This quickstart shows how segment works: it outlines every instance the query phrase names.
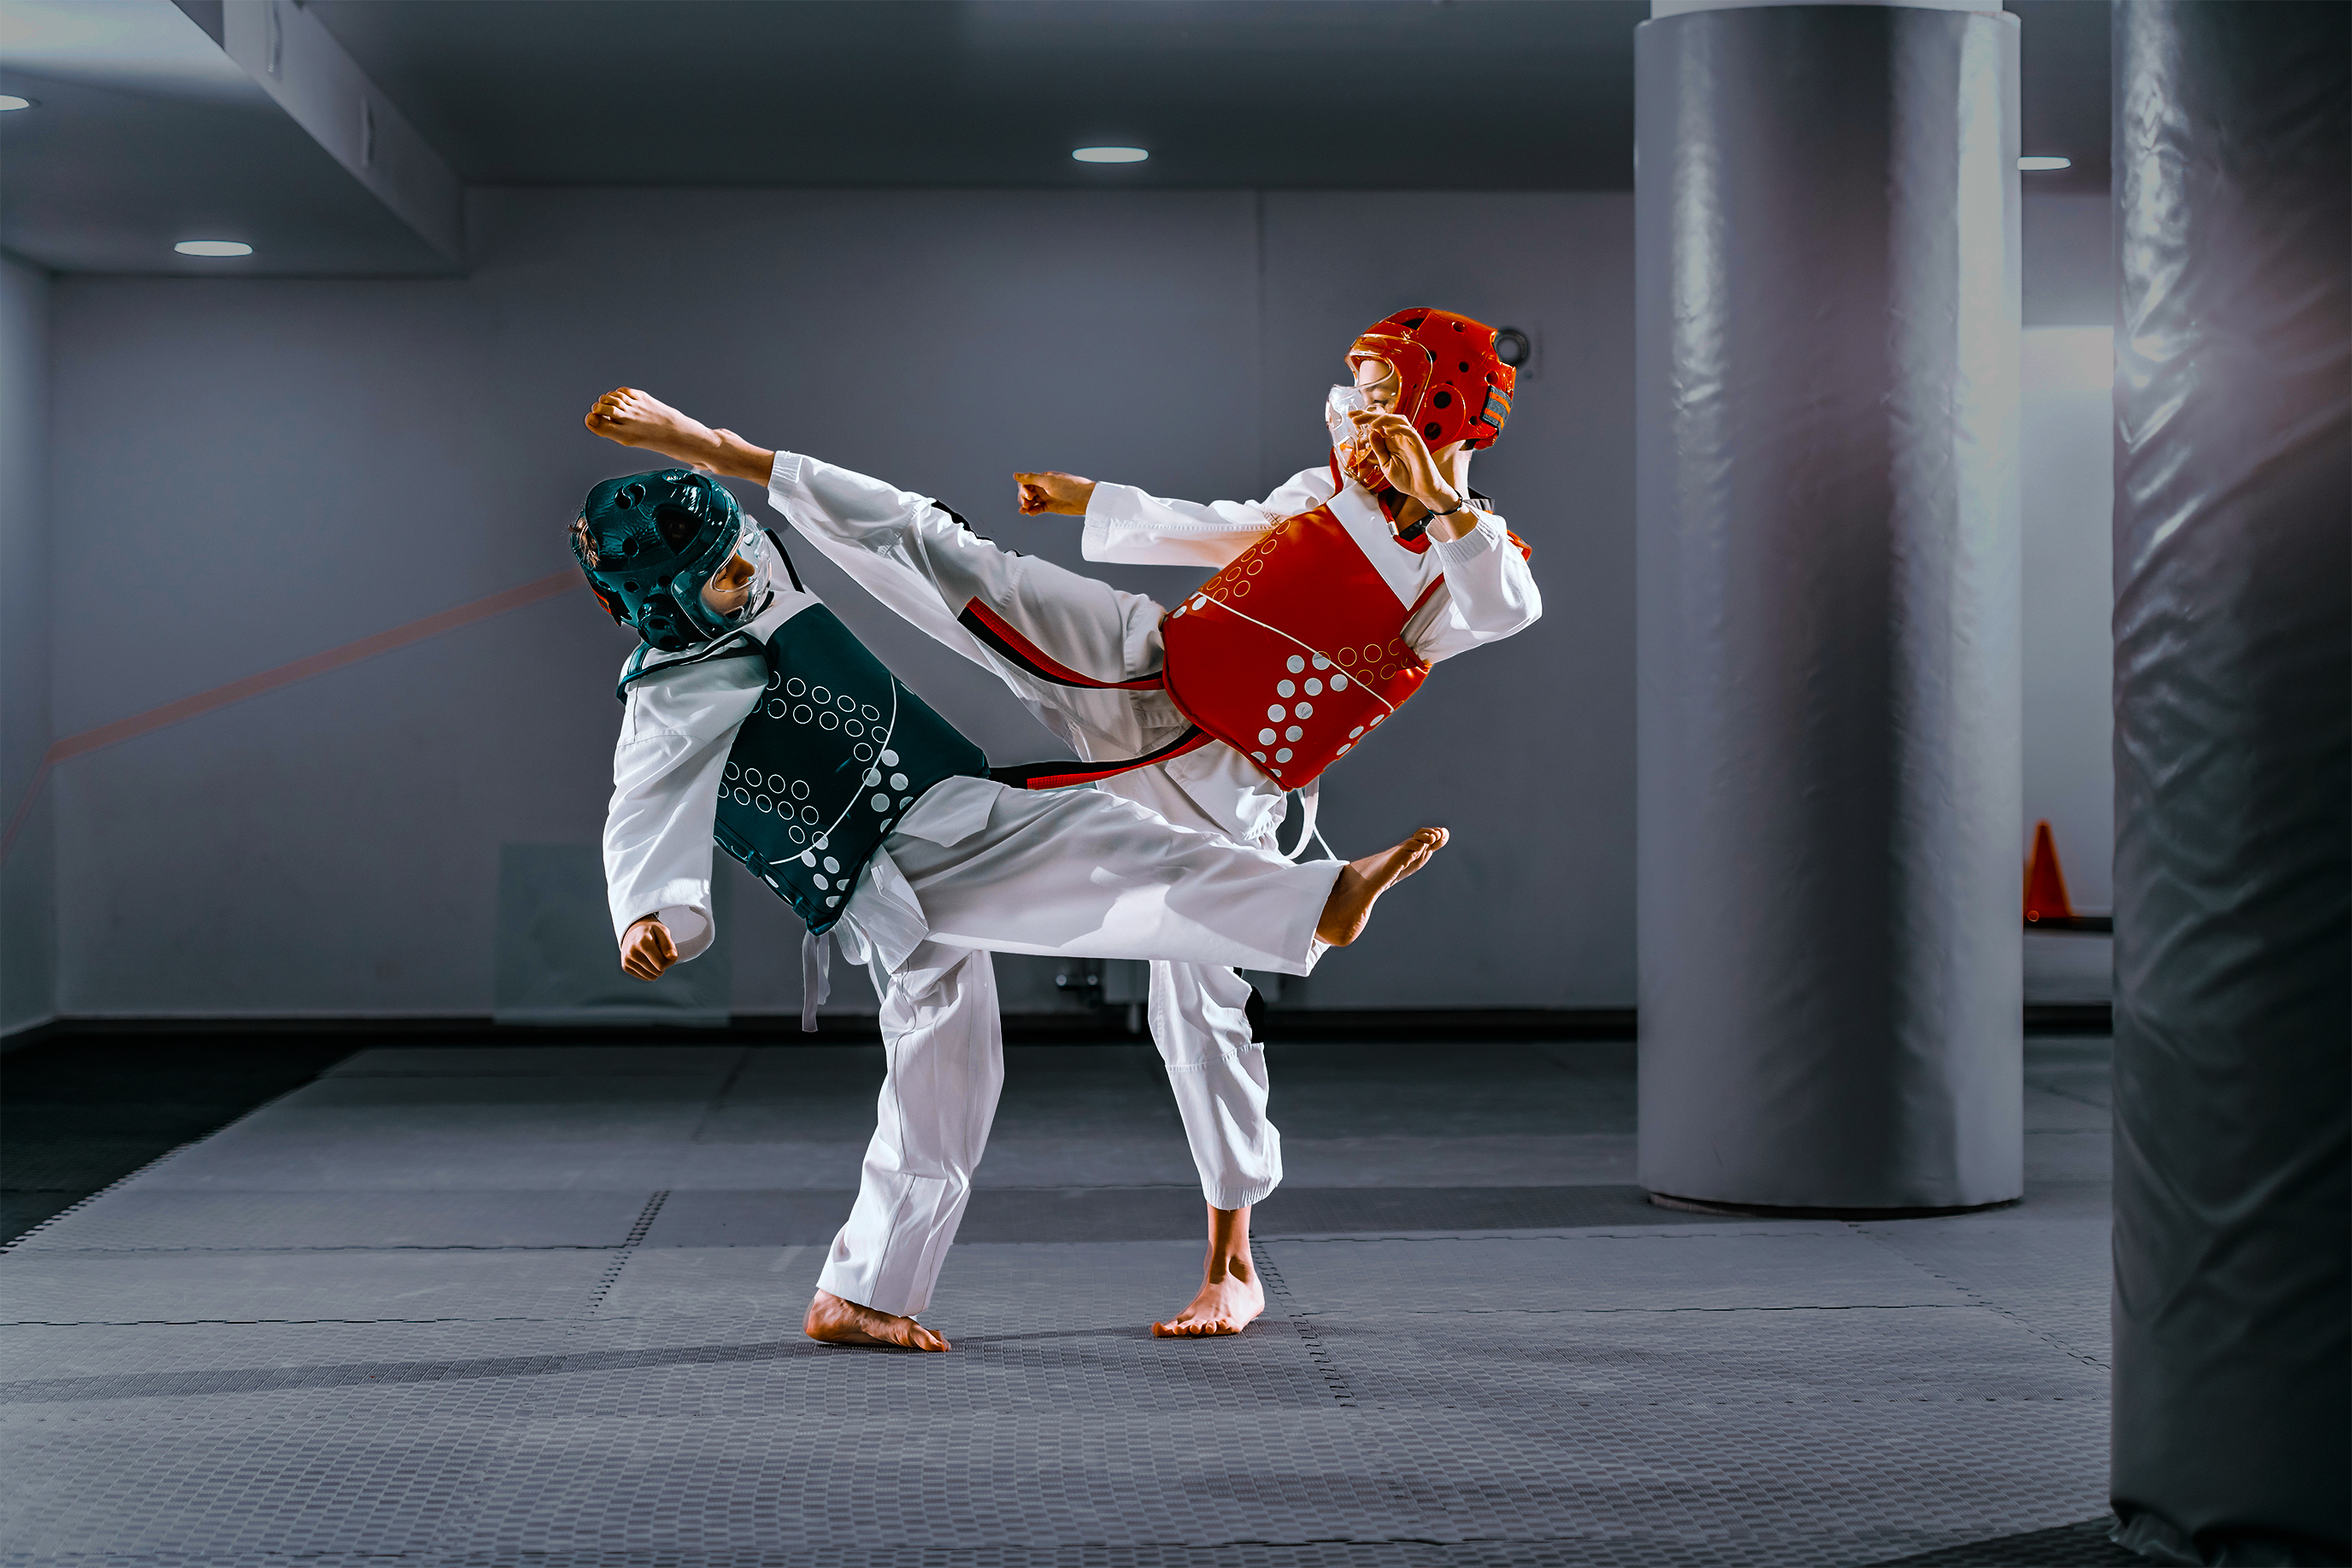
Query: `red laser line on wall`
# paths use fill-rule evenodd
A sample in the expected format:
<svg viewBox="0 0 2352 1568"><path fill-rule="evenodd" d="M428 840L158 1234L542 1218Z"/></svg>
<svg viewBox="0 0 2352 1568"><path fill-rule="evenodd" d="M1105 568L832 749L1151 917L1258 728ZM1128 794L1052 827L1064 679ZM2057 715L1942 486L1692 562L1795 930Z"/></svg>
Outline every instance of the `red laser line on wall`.
<svg viewBox="0 0 2352 1568"><path fill-rule="evenodd" d="M6 859L50 771L62 762L331 671L545 600L583 582L576 570L567 569L513 588L58 740L46 750L0 841L0 862Z"/></svg>

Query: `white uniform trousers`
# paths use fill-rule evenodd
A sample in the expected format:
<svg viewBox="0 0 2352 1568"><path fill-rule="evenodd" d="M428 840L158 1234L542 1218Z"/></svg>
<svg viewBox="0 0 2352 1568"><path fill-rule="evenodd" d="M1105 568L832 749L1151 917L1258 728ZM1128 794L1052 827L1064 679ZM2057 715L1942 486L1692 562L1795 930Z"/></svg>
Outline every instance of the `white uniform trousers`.
<svg viewBox="0 0 2352 1568"><path fill-rule="evenodd" d="M1303 972L1314 945L1313 931L1339 869L1335 862L1302 866L1203 831L1175 828L1133 802L1091 790L1025 791L978 780L950 780L938 788L986 801L986 825L945 844L907 831L886 841L887 857L918 904L929 935L889 968L867 935L865 950L879 993L887 1071L852 1215L835 1239L818 1284L837 1297L907 1316L925 1309L968 1200L1003 1082L1002 1039L989 950L1154 960L1156 1008L1160 968L1222 978L1229 994L1202 1000L1246 1038L1245 990L1231 964ZM1263 1125L1264 1071L1237 1092L1204 1069L1181 1075L1180 1097L1208 1095L1237 1131L1253 1117Z"/></svg>
<svg viewBox="0 0 2352 1568"><path fill-rule="evenodd" d="M919 984L890 983L883 992L879 1019L886 1049L887 1074L878 1100L877 1126L863 1162L858 1195L819 1276L819 1288L849 1301L908 1317L925 1310L969 1199L972 1174L985 1146L1003 1082L1002 1035L991 956L985 950L944 948L927 942L909 956L908 971Z"/></svg>
<svg viewBox="0 0 2352 1568"><path fill-rule="evenodd" d="M781 455L770 498L815 546L877 599L940 642L998 674L1029 707L1089 760L1140 755L1172 739L1186 725L1162 693L1073 688L1044 680L999 656L956 619L975 598L1065 666L1098 680L1131 680L1158 673L1162 663L1159 603L1046 561L1002 549L924 498L828 465ZM1244 1011L1249 988L1225 959L1199 962L1152 962L1148 1013L1208 1204L1223 1210L1252 1206L1274 1190L1283 1177L1279 1134L1266 1116L1268 1082L1262 1043L1255 1040ZM1184 757L1119 775L1097 787L1144 805L1170 821L1263 850L1272 847L1284 800L1248 761L1220 742ZM1336 881L1338 862L1319 862Z"/></svg>

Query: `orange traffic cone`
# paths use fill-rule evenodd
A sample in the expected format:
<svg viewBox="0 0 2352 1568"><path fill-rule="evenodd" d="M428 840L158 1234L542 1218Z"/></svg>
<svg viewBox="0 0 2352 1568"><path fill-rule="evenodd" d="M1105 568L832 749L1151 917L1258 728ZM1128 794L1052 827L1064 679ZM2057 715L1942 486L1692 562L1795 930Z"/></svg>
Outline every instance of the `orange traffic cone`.
<svg viewBox="0 0 2352 1568"><path fill-rule="evenodd" d="M2032 854L2025 874L2023 919L2028 925L2070 922L2074 919L2050 825L2045 819L2037 824Z"/></svg>

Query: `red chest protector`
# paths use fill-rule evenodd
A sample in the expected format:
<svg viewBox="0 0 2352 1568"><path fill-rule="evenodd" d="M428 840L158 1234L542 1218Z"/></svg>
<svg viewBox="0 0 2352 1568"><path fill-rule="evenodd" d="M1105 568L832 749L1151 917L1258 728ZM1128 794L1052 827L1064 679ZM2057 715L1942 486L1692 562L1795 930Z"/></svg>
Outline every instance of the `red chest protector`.
<svg viewBox="0 0 2352 1568"><path fill-rule="evenodd" d="M1146 756L1111 762L1052 762L992 768L998 781L1039 789L1089 784L1142 766L1170 761L1218 739L1247 757L1286 791L1307 786L1418 690L1430 668L1403 640L1404 625L1444 580L1436 576L1407 604L1376 569L1366 549L1325 505L1285 519L1161 620L1162 672L1125 681L1096 679L1064 665L997 612L973 599L958 619L985 647L1034 677L1073 687L1135 691L1162 689L1190 724L1181 736ZM1425 536L1378 545L1418 554L1428 548ZM1528 552L1514 534L1511 547Z"/></svg>
<svg viewBox="0 0 2352 1568"><path fill-rule="evenodd" d="M1190 722L1245 755L1287 789L1307 784L1419 689L1430 668L1404 642L1403 626L1443 579L1434 580L1413 604L1402 601L1327 506L1287 518L1210 580L1161 622L1165 690Z"/></svg>

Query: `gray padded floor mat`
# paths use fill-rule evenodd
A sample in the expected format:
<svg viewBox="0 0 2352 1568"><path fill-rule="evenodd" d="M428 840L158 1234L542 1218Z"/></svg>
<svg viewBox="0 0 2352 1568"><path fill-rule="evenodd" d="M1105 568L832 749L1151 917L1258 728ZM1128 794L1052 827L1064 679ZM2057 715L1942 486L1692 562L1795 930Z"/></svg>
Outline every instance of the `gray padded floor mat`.
<svg viewBox="0 0 2352 1568"><path fill-rule="evenodd" d="M757 1178L761 1151L846 1150L869 1124L878 1051L377 1051L65 1214L0 1258L0 1436L8 1455L0 1563L148 1564L2066 1564L2132 1561L2105 1543L2105 1190L2082 1172L2102 1080L2072 1051L2033 1113L2029 1201L1999 1213L1906 1222L1728 1221L1649 1207L1604 1157L1583 1184L1527 1180L1536 1141L1630 1134L1630 1065L1611 1047L1355 1052L1333 1046L1276 1052L1276 1111L1333 1140L1363 1111L1347 1180L1289 1186L1261 1208L1257 1249L1270 1311L1237 1340L1156 1342L1145 1325L1179 1306L1199 1274L1199 1195L1178 1185L1067 1183L982 1190L927 1319L957 1345L946 1357L818 1347L796 1328L848 1190ZM1120 1048L1010 1052L1005 1118L1049 1170L1118 1173L1179 1135L1148 1063ZM1405 1139L1414 1180L1373 1186L1380 1138ZM1397 1106L1405 1089L1427 1110L1423 1132Z"/></svg>

